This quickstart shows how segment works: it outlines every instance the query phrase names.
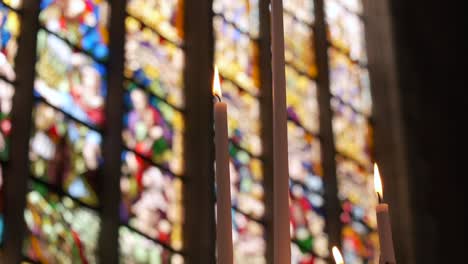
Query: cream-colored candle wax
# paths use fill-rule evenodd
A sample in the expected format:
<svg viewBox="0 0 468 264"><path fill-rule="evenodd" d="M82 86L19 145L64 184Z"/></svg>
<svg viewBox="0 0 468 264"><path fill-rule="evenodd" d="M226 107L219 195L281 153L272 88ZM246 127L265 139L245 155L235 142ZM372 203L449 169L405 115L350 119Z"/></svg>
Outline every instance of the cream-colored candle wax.
<svg viewBox="0 0 468 264"><path fill-rule="evenodd" d="M221 101L222 96L221 92L221 88L218 71L216 66L213 84L213 93L219 100L214 105L215 139L215 160L217 200L217 224L216 233L217 255L218 263L233 264L233 259L232 227L231 208L230 181L229 160L228 131L227 108L227 104Z"/></svg>

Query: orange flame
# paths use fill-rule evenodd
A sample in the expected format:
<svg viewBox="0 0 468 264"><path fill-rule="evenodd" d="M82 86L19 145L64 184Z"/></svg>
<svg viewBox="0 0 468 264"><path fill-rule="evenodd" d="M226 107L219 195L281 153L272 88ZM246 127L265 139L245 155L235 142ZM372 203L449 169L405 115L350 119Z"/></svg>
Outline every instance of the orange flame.
<svg viewBox="0 0 468 264"><path fill-rule="evenodd" d="M375 192L380 196L378 197L383 198L383 191L381 179L378 167L376 163L374 163L374 182Z"/></svg>
<svg viewBox="0 0 468 264"><path fill-rule="evenodd" d="M213 83L213 95L221 98L222 96L221 84L220 81L218 68L216 65L215 68Z"/></svg>

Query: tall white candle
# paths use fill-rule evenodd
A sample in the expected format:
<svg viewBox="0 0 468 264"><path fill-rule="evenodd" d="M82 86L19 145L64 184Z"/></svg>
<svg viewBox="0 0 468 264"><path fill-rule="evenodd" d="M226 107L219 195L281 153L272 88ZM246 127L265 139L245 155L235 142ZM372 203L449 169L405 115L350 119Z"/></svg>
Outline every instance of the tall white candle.
<svg viewBox="0 0 468 264"><path fill-rule="evenodd" d="M216 160L215 164L216 172L217 196L217 226L216 233L217 253L218 263L223 264L233 264L233 258L232 229L231 206L230 183L228 137L227 112L227 104L221 101L222 94L218 71L217 67L215 67L215 74L213 84L213 94L220 100L214 104L215 138L215 156Z"/></svg>
<svg viewBox="0 0 468 264"><path fill-rule="evenodd" d="M375 190L377 194L379 202L376 208L377 219L379 240L380 242L380 264L394 264L396 263L393 245L390 217L389 214L389 207L387 203L383 203L383 190L380 175L377 164L374 164L374 180Z"/></svg>
<svg viewBox="0 0 468 264"><path fill-rule="evenodd" d="M274 249L274 264L286 264L291 262L290 239L289 194L288 148L287 135L286 85L285 74L283 11L282 0L271 0L271 21L272 43L272 65L273 87L273 152L274 202L273 207Z"/></svg>

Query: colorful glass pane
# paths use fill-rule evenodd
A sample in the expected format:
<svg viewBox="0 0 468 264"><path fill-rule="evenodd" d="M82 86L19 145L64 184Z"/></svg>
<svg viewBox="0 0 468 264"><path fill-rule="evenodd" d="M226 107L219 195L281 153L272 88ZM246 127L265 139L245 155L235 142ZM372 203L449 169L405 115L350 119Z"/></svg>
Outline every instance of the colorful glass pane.
<svg viewBox="0 0 468 264"><path fill-rule="evenodd" d="M119 263L124 264L158 264L162 263L173 264L184 264L184 259L180 254L174 253L166 249L152 241L125 227L120 227L119 231L120 259Z"/></svg>
<svg viewBox="0 0 468 264"><path fill-rule="evenodd" d="M0 79L0 161L6 161L9 157L9 139L11 132L11 126L10 113L12 109L12 101L14 93L14 87L10 84Z"/></svg>
<svg viewBox="0 0 468 264"><path fill-rule="evenodd" d="M23 0L1 0L0 3L2 3L2 2L7 5L15 9L21 8Z"/></svg>
<svg viewBox="0 0 468 264"><path fill-rule="evenodd" d="M363 6L361 0L337 0L337 2L351 12L360 14L363 10Z"/></svg>
<svg viewBox="0 0 468 264"><path fill-rule="evenodd" d="M260 107L258 99L254 97L244 90L237 87L236 85L229 81L224 81L222 85L223 101L227 103L228 107L228 120L229 136L232 142L249 151L255 155L260 155L262 151L261 147L261 137L260 139L261 126L259 122L245 122L245 120L260 120Z"/></svg>
<svg viewBox="0 0 468 264"><path fill-rule="evenodd" d="M24 218L27 225L27 231L26 238L23 245L23 254L33 260L42 263L97 263L97 243L100 226L100 221L98 216L92 211L86 208L80 206L74 201L67 197L62 197L49 191L45 186L38 184L33 184L32 190L27 195L27 204L24 214Z"/></svg>
<svg viewBox="0 0 468 264"><path fill-rule="evenodd" d="M67 40L74 45L78 46L91 54L96 58L102 60L107 58L109 52L108 47L109 37L109 33L107 28L110 15L110 6L106 0L42 0L39 18L41 24L50 31Z"/></svg>
<svg viewBox="0 0 468 264"><path fill-rule="evenodd" d="M2 243L4 223L3 215L4 201L3 185L4 181L3 174L3 163L9 159L9 139L11 132L11 125L10 114L12 107L12 98L14 94L14 89L12 85L0 79L0 246Z"/></svg>
<svg viewBox="0 0 468 264"><path fill-rule="evenodd" d="M325 264L328 262L327 261L321 258L314 256L312 253L308 252L304 252L297 244L293 243L291 245L291 264Z"/></svg>
<svg viewBox="0 0 468 264"><path fill-rule="evenodd" d="M126 112L124 118L124 122L123 139L126 146L143 156L149 158L158 164L168 169L177 174L183 173L183 159L182 155L183 145L183 117L180 112L159 98L148 93L144 90L129 82L125 85L127 90L125 97Z"/></svg>
<svg viewBox="0 0 468 264"><path fill-rule="evenodd" d="M183 0L129 0L127 4L127 12L134 17L137 18L148 26L155 30L165 38L177 43L181 44L183 40Z"/></svg>
<svg viewBox="0 0 468 264"><path fill-rule="evenodd" d="M291 180L303 184L316 193L323 193L323 184L321 176L322 175L320 142L317 138L307 132L301 127L291 122L288 122L288 141L289 163L289 172Z"/></svg>
<svg viewBox="0 0 468 264"><path fill-rule="evenodd" d="M166 41L153 31L146 27L143 27L141 23L132 17L127 17L125 21L127 33L126 37L125 54L125 77L133 80L142 86L149 89L154 94L166 100L171 104L179 107L183 107L183 78L184 56L182 49Z"/></svg>
<svg viewBox="0 0 468 264"><path fill-rule="evenodd" d="M291 199L290 203L291 225L291 238L300 248L304 252L312 252L316 255L323 257L328 257L328 240L327 236L324 232L325 228L325 214L323 194L315 193L304 186L303 184L291 183L290 192Z"/></svg>
<svg viewBox="0 0 468 264"><path fill-rule="evenodd" d="M310 25L306 24L298 20L289 13L284 13L285 54L285 59L287 63L294 66L295 68L311 77L315 77L317 74L317 69L315 63L315 50L313 46L313 32Z"/></svg>
<svg viewBox="0 0 468 264"><path fill-rule="evenodd" d="M263 217L265 211L265 207L263 203L264 193L262 167L262 162L258 159L252 157L246 152L238 148L231 144L230 148L231 162L231 168L230 172L231 178L231 190L232 206L238 208L240 211L253 217L259 219Z"/></svg>
<svg viewBox="0 0 468 264"><path fill-rule="evenodd" d="M90 205L94 206L98 204L98 183L99 171L102 164L101 147L102 138L100 134L79 123L69 119L62 113L49 106L44 103L38 103L35 108L33 114L33 133L30 142L30 165L33 176L61 188L70 195Z"/></svg>
<svg viewBox="0 0 468 264"><path fill-rule="evenodd" d="M250 219L244 215L233 210L232 212L233 234L233 244L235 249L234 256L235 263L242 264L266 264L265 254L266 250L265 235L265 231L263 225L256 222Z"/></svg>
<svg viewBox="0 0 468 264"><path fill-rule="evenodd" d="M20 18L18 14L10 9L1 2L0 3L0 76L4 77L8 80L12 81L16 79L16 74L14 69L15 61L16 56L18 48L18 39L20 32Z"/></svg>
<svg viewBox="0 0 468 264"><path fill-rule="evenodd" d="M4 218L3 214L4 208L4 202L3 181L4 181L3 176L3 168L1 162L0 164L0 247L2 246L3 242L4 223Z"/></svg>
<svg viewBox="0 0 468 264"><path fill-rule="evenodd" d="M67 43L55 36L41 30L38 34L38 55L36 67L36 77L34 90L37 95L45 99L46 101L77 119L86 123L98 126L102 126L105 120L104 113L104 109L106 90L106 77L107 71L104 65L98 63L88 56L71 48Z"/></svg>
<svg viewBox="0 0 468 264"><path fill-rule="evenodd" d="M215 16L213 19L215 35L215 60L220 72L222 76L234 81L242 88L254 94L258 94L259 84L258 51L258 47L255 42L247 35L242 33L231 24L226 22L221 16ZM231 3L235 3L237 1L231 1Z"/></svg>
<svg viewBox="0 0 468 264"><path fill-rule="evenodd" d="M241 31L249 34L254 38L258 37L259 33L259 0L245 0L241 1L221 0L214 0L213 3L213 9L215 13L224 17L228 21L233 24Z"/></svg>
<svg viewBox="0 0 468 264"><path fill-rule="evenodd" d="M372 174L352 161L337 157L337 171L339 198L342 202L342 213L340 217L344 227L342 231L343 237L343 245L344 257L348 263L376 263L377 259L376 253L378 245L376 230L376 218L375 207L377 203L374 190Z"/></svg>
<svg viewBox="0 0 468 264"><path fill-rule="evenodd" d="M365 43L364 26L358 15L354 14L347 10L341 5L334 0L325 0L326 14L326 18L328 23L329 37L334 46L335 46L349 54L352 59L363 62L367 62L367 57L365 49Z"/></svg>
<svg viewBox="0 0 468 264"><path fill-rule="evenodd" d="M312 133L318 134L319 130L319 118L317 96L317 87L315 82L306 76L299 73L291 67L286 66L287 103L288 119L303 127Z"/></svg>
<svg viewBox="0 0 468 264"><path fill-rule="evenodd" d="M370 166L372 161L372 149L373 145L372 138L372 128L367 117L355 112L348 106L335 99L331 101L334 115L332 121L336 147L337 151L346 156L351 157L365 166Z"/></svg>
<svg viewBox="0 0 468 264"><path fill-rule="evenodd" d="M315 19L314 14L314 1L308 0L285 0L283 4L284 9L287 13L292 14L294 14L295 18L305 24L313 25ZM308 46L311 44L307 44Z"/></svg>
<svg viewBox="0 0 468 264"><path fill-rule="evenodd" d="M120 216L123 223L127 224L159 242L169 245L174 249L179 250L182 248L182 239L181 235L182 223L182 181L170 174L162 171L156 167L151 165L132 152L124 152L122 155L123 162L122 171L122 176L120 182L122 197L120 209Z"/></svg>
<svg viewBox="0 0 468 264"><path fill-rule="evenodd" d="M367 69L361 67L357 64L353 63L347 56L334 49L329 49L330 67L330 77L332 81L330 84L330 89L332 94L353 107L354 109L367 115L371 114L372 103L370 91L370 82Z"/></svg>

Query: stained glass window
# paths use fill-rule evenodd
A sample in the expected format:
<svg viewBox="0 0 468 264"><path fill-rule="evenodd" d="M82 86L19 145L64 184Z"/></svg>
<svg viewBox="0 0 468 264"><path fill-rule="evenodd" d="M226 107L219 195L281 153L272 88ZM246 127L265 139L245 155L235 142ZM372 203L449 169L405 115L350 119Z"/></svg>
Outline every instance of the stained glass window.
<svg viewBox="0 0 468 264"><path fill-rule="evenodd" d="M120 263L123 264L133 263L137 264L150 263L160 263L183 264L185 259L179 254L174 252L135 232L125 227L121 227L119 231L120 249Z"/></svg>
<svg viewBox="0 0 468 264"><path fill-rule="evenodd" d="M16 56L18 48L18 39L20 32L20 18L18 13L13 8L18 8L20 4L13 1L0 1L0 75L10 81L15 80L16 76L14 68ZM8 3L11 2L15 2L15 6L9 6Z"/></svg>
<svg viewBox="0 0 468 264"><path fill-rule="evenodd" d="M61 0L57 1L51 0L43 0L41 3L41 10L39 18L41 25L49 31L59 36L65 40L79 47L90 54L98 60L102 60L108 57L108 22L110 14L110 6L106 0L78 1L67 1Z"/></svg>
<svg viewBox="0 0 468 264"><path fill-rule="evenodd" d="M157 240L174 248L180 250L182 247L181 228L182 230L182 217L181 196L182 180L156 167L151 165L142 158L132 152L124 152L122 155L123 162L121 183L122 197L120 214L122 222Z"/></svg>
<svg viewBox="0 0 468 264"><path fill-rule="evenodd" d="M37 76L34 89L36 96L40 97L52 105L58 108L82 122L96 126L102 126L104 122L104 106L106 91L106 76L107 72L106 67L76 48L69 45L62 39L41 29L38 34L37 62L36 67Z"/></svg>
<svg viewBox="0 0 468 264"><path fill-rule="evenodd" d="M125 101L127 111L124 116L124 124L123 137L125 145L129 148L160 165L178 174L182 173L182 146L183 118L181 112L176 109L159 98L138 87L134 83L125 83L127 90Z"/></svg>
<svg viewBox="0 0 468 264"><path fill-rule="evenodd" d="M110 11L108 2L101 0L80 0L76 1L60 0L42 0L39 13L40 27L37 37L36 77L34 84L35 103L33 107L29 156L31 177L30 183L32 187L28 196L28 205L24 214L29 234L24 241L24 255L35 261L68 263L72 262L97 263L97 238L100 230L99 207L100 179L103 160L102 153L102 135L101 130L105 124L105 99L107 92L108 22Z"/></svg>
<svg viewBox="0 0 468 264"><path fill-rule="evenodd" d="M17 11L21 6L21 1L4 0L0 2L0 247L3 242L4 218L3 220L4 197L3 190L4 178L3 165L9 160L10 142L9 138L12 130L10 116L13 104L13 98L15 91L13 82L16 80L15 63L18 47L18 40L20 33L20 16Z"/></svg>
<svg viewBox="0 0 468 264"><path fill-rule="evenodd" d="M101 146L102 138L99 133L81 124L70 119L60 111L53 108L44 103L39 103L34 107L33 118L34 125L30 143L30 159L32 176L58 187L62 189L72 196L88 204L95 206L98 204L98 188L97 184L99 172L102 162Z"/></svg>
<svg viewBox="0 0 468 264"><path fill-rule="evenodd" d="M27 196L27 202L24 216L28 229L24 242L23 251L24 255L33 260L43 263L97 263L96 257L97 243L100 225L100 220L95 211L82 206L71 198L67 196L62 196L50 191L44 184L33 183Z"/></svg>
<svg viewBox="0 0 468 264"><path fill-rule="evenodd" d="M221 75L223 92L223 99L228 105L228 115L231 163L231 193L233 209L233 232L235 263L265 263L265 253L266 245L263 225L258 221L263 219L265 210L264 199L262 151L260 108L259 96L260 92L258 39L259 35L259 0L236 1L214 0L213 5L214 16L213 21L215 40L215 62L218 67Z"/></svg>
<svg viewBox="0 0 468 264"><path fill-rule="evenodd" d="M122 153L122 165L120 183L121 193L120 216L121 223L119 238L121 263L184 263L183 253L183 236L182 227L184 219L182 203L182 194L184 166L183 161L184 104L183 83L184 60L183 43L183 0L128 0L127 5L127 16L125 20L126 33L124 71L125 81L123 85L125 108L122 136L125 148Z"/></svg>
<svg viewBox="0 0 468 264"><path fill-rule="evenodd" d="M371 111L372 104L365 46L364 22L361 16L362 10L362 4L360 0L347 1L337 0L325 0L325 7L329 41L330 45L328 51L330 71L330 88L332 95L331 105L333 114L332 121L335 144L337 155L336 160L338 187L338 196L342 204L342 212L340 219L343 224L342 235L342 244L345 261L349 263L373 263L377 261L378 242L375 230L376 226L375 215L375 202L372 181L373 144L372 140Z"/></svg>
<svg viewBox="0 0 468 264"><path fill-rule="evenodd" d="M322 178L321 151L318 135L320 129L317 96L317 89L315 81L317 74L317 69L315 61L315 49L313 45L314 5L313 0L285 0L284 5L285 52L286 66L286 81L288 120L288 135L290 187L290 206L291 228L291 251L292 263L324 263L328 253L328 238L325 232L325 214L324 183Z"/></svg>

